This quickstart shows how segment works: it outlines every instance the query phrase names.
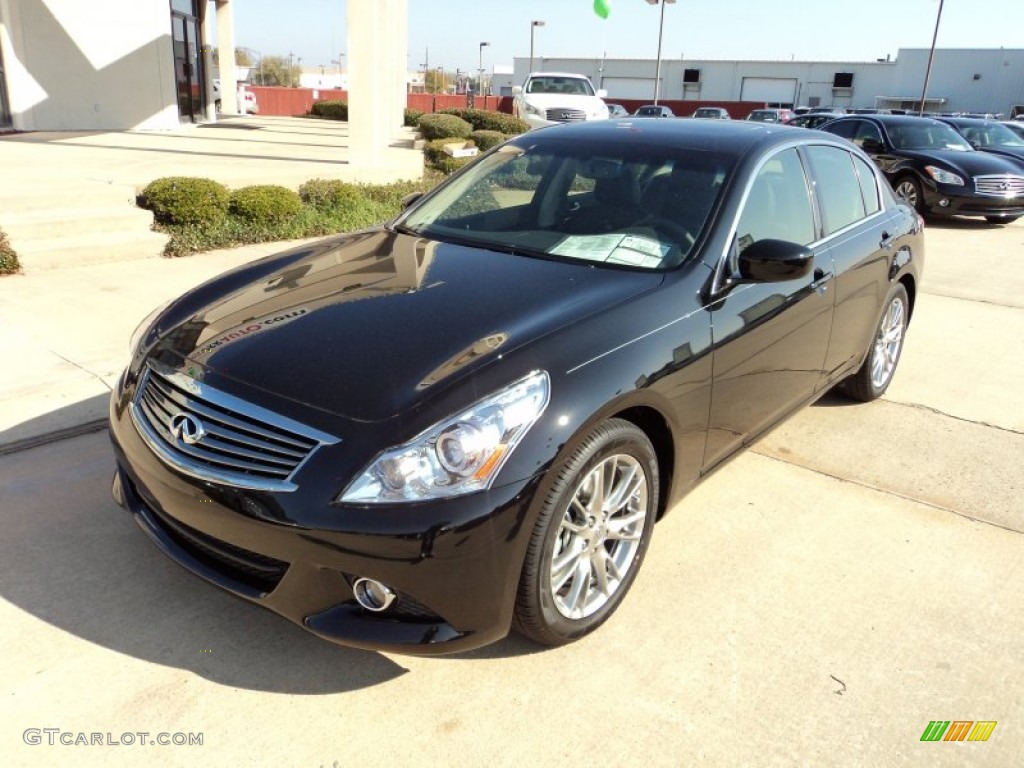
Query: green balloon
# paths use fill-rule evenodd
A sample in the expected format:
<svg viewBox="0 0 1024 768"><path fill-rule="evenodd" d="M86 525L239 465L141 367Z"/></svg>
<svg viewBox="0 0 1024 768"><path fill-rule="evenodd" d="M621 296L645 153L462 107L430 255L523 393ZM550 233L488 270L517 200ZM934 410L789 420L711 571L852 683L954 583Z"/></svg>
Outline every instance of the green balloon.
<svg viewBox="0 0 1024 768"><path fill-rule="evenodd" d="M610 4L609 0L594 0L593 7L594 12L602 19L607 19L610 12Z"/></svg>

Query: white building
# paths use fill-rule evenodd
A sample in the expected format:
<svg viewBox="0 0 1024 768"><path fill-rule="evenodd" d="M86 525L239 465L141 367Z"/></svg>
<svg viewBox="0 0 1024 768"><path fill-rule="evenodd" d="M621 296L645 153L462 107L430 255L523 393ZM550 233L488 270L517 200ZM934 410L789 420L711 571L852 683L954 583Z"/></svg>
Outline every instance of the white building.
<svg viewBox="0 0 1024 768"><path fill-rule="evenodd" d="M663 59L661 65L660 101L760 102L781 106L834 106L848 108L915 108L922 95L929 49L900 49L895 59L866 62L826 62ZM1024 112L1024 49L936 49L927 95L926 109L940 111L986 112L1010 115L1016 105ZM653 100L656 63L653 59L538 58L534 58L534 70L578 72L589 76L596 87L607 89L609 100L622 99ZM494 84L496 93L510 94L512 85L523 83L528 73L529 58L515 58L512 76L495 73Z"/></svg>

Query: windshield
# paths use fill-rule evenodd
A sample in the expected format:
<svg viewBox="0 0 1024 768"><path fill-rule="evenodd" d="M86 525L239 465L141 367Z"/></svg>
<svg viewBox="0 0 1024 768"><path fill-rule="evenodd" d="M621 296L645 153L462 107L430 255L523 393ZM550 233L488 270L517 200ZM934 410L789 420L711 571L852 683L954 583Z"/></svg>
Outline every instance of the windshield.
<svg viewBox="0 0 1024 768"><path fill-rule="evenodd" d="M674 267L690 255L732 170L732 158L709 151L652 145L625 133L613 140L585 142L525 136L481 158L406 213L396 225L424 237L514 253L650 269Z"/></svg>
<svg viewBox="0 0 1024 768"><path fill-rule="evenodd" d="M536 94L564 94L593 96L595 93L589 80L582 78L562 76L543 76L531 78L525 88L525 93Z"/></svg>
<svg viewBox="0 0 1024 768"><path fill-rule="evenodd" d="M886 127L894 148L905 150L942 150L971 151L972 147L959 133L950 126L940 122L930 122L926 123L902 124L891 124Z"/></svg>
<svg viewBox="0 0 1024 768"><path fill-rule="evenodd" d="M996 123L983 123L979 124L961 124L960 131L968 140L977 146L984 147L1024 148L1024 139L1002 124Z"/></svg>

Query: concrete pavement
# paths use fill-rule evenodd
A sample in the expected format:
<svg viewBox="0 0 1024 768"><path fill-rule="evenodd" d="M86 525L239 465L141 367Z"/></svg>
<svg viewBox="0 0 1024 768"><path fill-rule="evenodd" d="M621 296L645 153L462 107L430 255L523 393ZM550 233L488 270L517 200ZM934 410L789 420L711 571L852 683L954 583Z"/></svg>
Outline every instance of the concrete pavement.
<svg viewBox="0 0 1024 768"><path fill-rule="evenodd" d="M0 749L5 765L339 765L593 765L1017 766L1024 746L1022 567L1024 412L1017 393L1024 376L1024 273L1015 267L1024 250L1024 221L1004 228L972 222L929 226L927 270L900 369L885 399L865 406L829 398L799 414L691 494L659 524L645 565L621 610L600 631L565 649L541 650L516 637L454 658L420 659L337 648L195 579L161 556L108 497L112 460L103 432L0 455L0 624L6 652L0 659ZM74 428L105 412L108 387L127 359L127 339L138 320L165 298L223 269L283 246L279 244L180 259L102 265L0 279L0 445L44 436L57 426ZM985 743L924 743L919 740L930 720L997 720L998 725ZM121 745L70 746L24 743L27 728L110 735ZM122 734L202 733L203 746L127 746Z"/></svg>

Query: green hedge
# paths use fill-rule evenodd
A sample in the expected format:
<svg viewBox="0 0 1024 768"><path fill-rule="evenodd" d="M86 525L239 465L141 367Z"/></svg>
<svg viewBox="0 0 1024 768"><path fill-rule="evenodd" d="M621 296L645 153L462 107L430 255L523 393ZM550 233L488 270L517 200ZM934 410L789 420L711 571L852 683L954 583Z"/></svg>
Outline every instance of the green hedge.
<svg viewBox="0 0 1024 768"><path fill-rule="evenodd" d="M310 114L325 118L344 121L348 121L348 103L342 100L322 100L314 103L310 110Z"/></svg>
<svg viewBox="0 0 1024 768"><path fill-rule="evenodd" d="M285 187L276 185L254 185L238 189L231 193L230 202L230 210L234 215L249 221L279 223L295 217L302 209L302 201L296 192Z"/></svg>
<svg viewBox="0 0 1024 768"><path fill-rule="evenodd" d="M450 108L440 110L438 114L447 114L459 117L472 125L473 130L483 130L500 132L508 136L524 133L529 130L529 126L526 122L508 114L496 111L465 108Z"/></svg>
<svg viewBox="0 0 1024 768"><path fill-rule="evenodd" d="M20 271L20 264L16 253L10 243L6 234L0 230L0 275L5 274L12 274Z"/></svg>
<svg viewBox="0 0 1024 768"><path fill-rule="evenodd" d="M230 193L224 185L209 179L193 177L163 177L152 182L142 190L140 204L153 212L157 221L172 224L197 224L221 220L227 214L230 200Z"/></svg>
<svg viewBox="0 0 1024 768"><path fill-rule="evenodd" d="M464 166L475 158L471 157L455 158L447 154L444 150L445 145L455 143L452 138L442 138L427 142L424 147L425 160L429 166L447 175ZM469 147L475 145L471 140L464 140Z"/></svg>
<svg viewBox="0 0 1024 768"><path fill-rule="evenodd" d="M470 123L454 115L437 113L438 114L425 114L418 121L418 129L425 139L432 140L447 138L467 138L474 128Z"/></svg>
<svg viewBox="0 0 1024 768"><path fill-rule="evenodd" d="M313 179L302 184L299 188L298 193L302 202L319 210L331 210L341 208L353 204L361 195L357 186L337 179Z"/></svg>
<svg viewBox="0 0 1024 768"><path fill-rule="evenodd" d="M508 138L505 134L496 131L484 130L476 130L471 133L469 137L482 153L503 142Z"/></svg>
<svg viewBox="0 0 1024 768"><path fill-rule="evenodd" d="M410 108L404 108L404 125L410 127L416 127L420 118L425 114L422 111Z"/></svg>

